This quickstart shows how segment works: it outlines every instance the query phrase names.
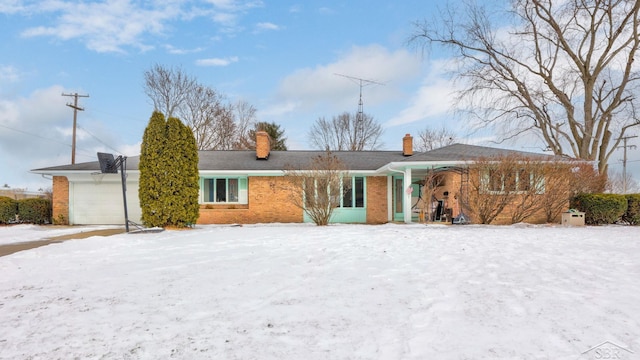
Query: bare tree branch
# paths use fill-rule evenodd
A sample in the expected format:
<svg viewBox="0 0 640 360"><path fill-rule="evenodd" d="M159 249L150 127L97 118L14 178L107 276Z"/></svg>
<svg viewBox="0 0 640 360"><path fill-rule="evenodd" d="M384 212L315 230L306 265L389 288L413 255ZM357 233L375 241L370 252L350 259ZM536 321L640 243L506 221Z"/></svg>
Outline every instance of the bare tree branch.
<svg viewBox="0 0 640 360"><path fill-rule="evenodd" d="M353 151L374 150L382 146L380 140L383 130L381 125L370 116L366 114L362 114L362 119L358 119L358 114L352 114L345 112L337 116L333 116L331 122L323 117L316 120L308 134L309 139L311 143L315 148L327 150L344 150Z"/></svg>
<svg viewBox="0 0 640 360"><path fill-rule="evenodd" d="M485 9L478 1L470 0L465 3L462 12L450 7L435 20L418 23L411 41L429 45L439 45L453 50L460 64L456 77L465 87L459 94L459 103L466 107L475 118L500 130L506 138L529 131L539 135L556 155L568 155L590 161L598 160L599 173L606 174L608 160L627 131L640 123L634 115L639 104L637 94L640 89L640 74L634 60L640 46L640 2L623 0L599 0L595 1L571 0L556 2L548 0L513 0L511 8L499 13ZM515 21L508 27L495 25L498 20L504 25L505 14Z"/></svg>

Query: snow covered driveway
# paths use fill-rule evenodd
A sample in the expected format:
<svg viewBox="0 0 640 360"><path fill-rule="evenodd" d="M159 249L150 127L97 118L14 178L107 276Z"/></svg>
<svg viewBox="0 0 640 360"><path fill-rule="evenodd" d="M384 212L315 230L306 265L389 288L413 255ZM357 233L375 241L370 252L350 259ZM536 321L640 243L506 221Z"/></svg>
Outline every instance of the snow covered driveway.
<svg viewBox="0 0 640 360"><path fill-rule="evenodd" d="M202 226L194 230L95 237L35 249L0 258L0 359L479 359L590 359L601 353L586 350L605 342L621 347L620 358L640 358L640 228L614 226L573 228L542 226L509 226L339 225L324 227L302 225Z"/></svg>

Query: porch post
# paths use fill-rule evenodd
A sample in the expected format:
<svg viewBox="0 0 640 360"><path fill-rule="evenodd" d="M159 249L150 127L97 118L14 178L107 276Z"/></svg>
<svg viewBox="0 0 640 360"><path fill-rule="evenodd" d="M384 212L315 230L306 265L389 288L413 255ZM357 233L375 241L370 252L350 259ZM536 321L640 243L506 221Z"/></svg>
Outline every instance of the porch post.
<svg viewBox="0 0 640 360"><path fill-rule="evenodd" d="M387 179L387 215L389 223L394 221L394 213L393 192L393 176L388 174Z"/></svg>
<svg viewBox="0 0 640 360"><path fill-rule="evenodd" d="M412 206L411 202L412 192L411 194L412 173L411 168L407 168L404 172L403 183L403 209L404 223L412 223L412 214L411 210Z"/></svg>

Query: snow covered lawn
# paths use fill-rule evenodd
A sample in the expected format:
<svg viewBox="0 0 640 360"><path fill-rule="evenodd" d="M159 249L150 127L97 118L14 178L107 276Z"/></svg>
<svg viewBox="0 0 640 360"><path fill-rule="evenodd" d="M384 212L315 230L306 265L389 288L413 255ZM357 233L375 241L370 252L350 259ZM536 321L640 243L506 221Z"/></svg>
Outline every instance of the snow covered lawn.
<svg viewBox="0 0 640 360"><path fill-rule="evenodd" d="M591 359L604 354L598 349L586 351L600 344L623 347L618 353L621 359L640 357L640 228L617 226L598 227L510 226L338 225L326 227L302 225L202 226L194 230L95 237L46 246L0 258L0 359L485 359ZM13 237L11 227L0 229L0 238Z"/></svg>

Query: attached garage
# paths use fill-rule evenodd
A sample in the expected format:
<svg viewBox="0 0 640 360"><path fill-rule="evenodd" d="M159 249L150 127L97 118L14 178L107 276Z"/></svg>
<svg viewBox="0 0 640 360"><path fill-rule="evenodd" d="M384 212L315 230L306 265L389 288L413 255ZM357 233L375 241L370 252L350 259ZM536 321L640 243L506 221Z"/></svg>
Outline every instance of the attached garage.
<svg viewBox="0 0 640 360"><path fill-rule="evenodd" d="M69 223L76 225L115 224L125 224L121 178L119 174L91 174L91 181L86 181L86 177L82 179L69 179ZM138 196L138 180L127 178L127 207L129 220L140 223L141 213Z"/></svg>

